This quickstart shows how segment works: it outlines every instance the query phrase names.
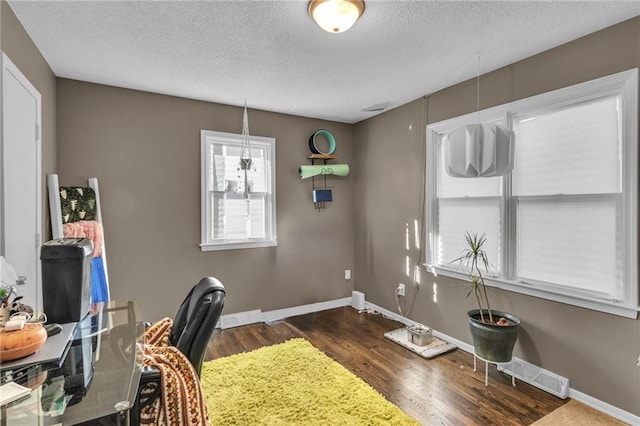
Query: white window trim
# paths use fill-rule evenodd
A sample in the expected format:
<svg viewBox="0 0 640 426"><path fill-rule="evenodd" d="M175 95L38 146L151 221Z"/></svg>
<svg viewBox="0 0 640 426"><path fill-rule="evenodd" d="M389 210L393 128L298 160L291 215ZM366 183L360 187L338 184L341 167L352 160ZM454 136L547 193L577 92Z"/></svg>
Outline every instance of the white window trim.
<svg viewBox="0 0 640 426"><path fill-rule="evenodd" d="M208 175L207 148L209 144L207 138L214 138L222 142L233 143L237 144L241 139L243 135L216 131L201 130L201 240L200 245L201 251L211 251L254 248L271 247L277 246L276 210L276 159L275 138L256 136L249 136L251 143L260 143L268 145L269 154L271 161L271 181L268 186L271 188L271 197L270 208L268 212L272 237L264 239L232 240L217 243L207 242L207 233L210 220L211 210L207 208L208 198L208 192L207 183Z"/></svg>
<svg viewBox="0 0 640 426"><path fill-rule="evenodd" d="M625 276L626 276L624 301L606 301L555 289L533 288L525 283L496 277L486 277L485 281L490 286L514 292L621 316L636 319L640 310L638 274L638 101L638 69L633 69L605 77L506 104L427 125L426 131L427 156L426 161L427 173L425 221L427 228L425 245L426 249L425 267L435 275L441 275L468 281L467 275L458 271L454 266L450 268L434 264L437 222L437 182L434 178L438 159L437 144L439 136L461 126L472 123L490 121L505 115L510 128L512 116L533 114L537 111L548 111L576 103L612 95L621 95L623 104L622 149L622 174L624 178L622 183L623 217L627 233L623 235ZM506 242L514 240L510 237L516 231L512 221L505 221L506 226L503 235ZM505 208L502 215L514 214ZM507 276L513 276L511 271L506 271ZM513 266L505 263L505 268Z"/></svg>

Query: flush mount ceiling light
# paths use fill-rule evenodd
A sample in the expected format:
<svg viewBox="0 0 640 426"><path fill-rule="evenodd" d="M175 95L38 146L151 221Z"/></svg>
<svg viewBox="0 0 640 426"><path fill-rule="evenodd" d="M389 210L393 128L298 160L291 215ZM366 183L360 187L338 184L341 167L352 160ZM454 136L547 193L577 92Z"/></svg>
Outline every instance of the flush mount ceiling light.
<svg viewBox="0 0 640 426"><path fill-rule="evenodd" d="M309 14L323 30L332 33L339 33L348 30L364 12L365 6L363 0L310 0L308 7Z"/></svg>

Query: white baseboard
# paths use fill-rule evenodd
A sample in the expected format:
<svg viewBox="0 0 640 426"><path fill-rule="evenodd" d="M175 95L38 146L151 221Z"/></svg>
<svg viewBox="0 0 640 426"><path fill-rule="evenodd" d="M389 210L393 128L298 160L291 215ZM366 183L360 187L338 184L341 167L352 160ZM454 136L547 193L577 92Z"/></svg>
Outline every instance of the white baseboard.
<svg viewBox="0 0 640 426"><path fill-rule="evenodd" d="M251 311L222 315L217 326L223 329L251 324L261 322L270 322L279 320L290 317L346 306L350 306L352 301L352 297L310 304L264 312L260 309Z"/></svg>
<svg viewBox="0 0 640 426"><path fill-rule="evenodd" d="M280 320L288 317L301 315L346 306L352 306L352 298L348 297L331 301L321 302L295 307L276 310L262 313L261 310L249 311L241 313L222 315L219 324L224 328L246 325L258 322L268 322ZM569 387L568 396L571 398L630 425L640 425L640 417ZM365 308L373 310L388 318L406 325L414 325L416 322L394 312L365 301ZM453 344L466 352L473 354L473 349L472 345L449 336L436 330L432 330L434 336ZM515 357L515 362L520 362L532 365L525 361ZM543 371L547 371L538 367Z"/></svg>
<svg viewBox="0 0 640 426"><path fill-rule="evenodd" d="M406 325L412 325L416 324L416 322L402 316L386 309L376 305L367 301L366 300L365 305L366 309L370 309L380 313L385 317L393 320L397 321Z"/></svg>
<svg viewBox="0 0 640 426"><path fill-rule="evenodd" d="M352 297L350 297L340 299L331 301L321 302L305 305L295 307L276 310L263 313L263 321L268 322L275 321L294 316L302 315L345 306L351 306Z"/></svg>
<svg viewBox="0 0 640 426"><path fill-rule="evenodd" d="M221 329L225 329L240 326L247 325L255 323L263 322L262 315L262 311L258 309L258 310L249 311L233 314L226 315L222 315L219 320L218 324Z"/></svg>
<svg viewBox="0 0 640 426"><path fill-rule="evenodd" d="M576 400L601 412L617 419L630 425L640 425L640 417L600 400L574 389L569 389L569 397Z"/></svg>

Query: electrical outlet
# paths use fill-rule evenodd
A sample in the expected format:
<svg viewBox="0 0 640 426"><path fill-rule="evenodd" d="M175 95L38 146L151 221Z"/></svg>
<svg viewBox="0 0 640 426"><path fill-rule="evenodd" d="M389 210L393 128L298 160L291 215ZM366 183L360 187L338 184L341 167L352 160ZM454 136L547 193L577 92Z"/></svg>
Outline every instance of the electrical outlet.
<svg viewBox="0 0 640 426"><path fill-rule="evenodd" d="M350 269L346 269L344 272L344 279L346 280L350 280L351 278L351 271Z"/></svg>
<svg viewBox="0 0 640 426"><path fill-rule="evenodd" d="M399 296L405 296L405 284L399 283L397 288L396 290L396 294Z"/></svg>

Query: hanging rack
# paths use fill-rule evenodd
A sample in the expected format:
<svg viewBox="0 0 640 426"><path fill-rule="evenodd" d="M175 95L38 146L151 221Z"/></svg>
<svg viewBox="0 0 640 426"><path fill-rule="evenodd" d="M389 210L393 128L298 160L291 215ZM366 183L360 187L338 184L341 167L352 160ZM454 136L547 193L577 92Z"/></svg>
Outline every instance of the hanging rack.
<svg viewBox="0 0 640 426"><path fill-rule="evenodd" d="M53 239L59 239L64 238L62 210L60 196L60 190L58 174L48 174L47 179L48 193L52 234ZM88 187L92 189L95 194L96 205L95 208L96 212L95 216L95 220L102 225L102 219L100 197L98 178L88 178ZM110 300L110 293L108 277L107 262L104 240L102 237L101 254L106 283L107 299Z"/></svg>

